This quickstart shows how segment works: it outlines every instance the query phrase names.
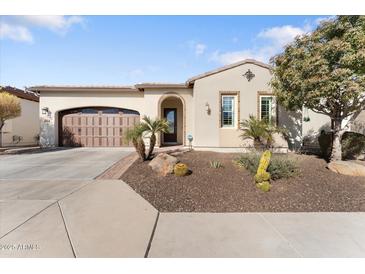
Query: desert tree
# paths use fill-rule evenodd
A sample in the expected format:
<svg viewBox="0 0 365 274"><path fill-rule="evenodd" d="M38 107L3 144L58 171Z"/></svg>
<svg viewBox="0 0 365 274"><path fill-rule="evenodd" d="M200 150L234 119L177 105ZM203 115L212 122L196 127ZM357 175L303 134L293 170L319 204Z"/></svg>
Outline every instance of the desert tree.
<svg viewBox="0 0 365 274"><path fill-rule="evenodd" d="M142 161L146 161L145 144L143 139L144 127L139 123L130 128L125 132L125 136L124 137L128 142L132 142L133 145L139 157Z"/></svg>
<svg viewBox="0 0 365 274"><path fill-rule="evenodd" d="M330 161L342 160L341 138L344 132L348 129L349 121L353 120L365 107L365 16L338 16L334 18L324 21L312 32L295 38L294 42L286 46L283 52L275 56L271 60L273 67L273 77L271 84L278 100L287 110L300 110L304 107L318 113L329 116L331 120L331 130L333 138Z"/></svg>
<svg viewBox="0 0 365 274"><path fill-rule="evenodd" d="M1 91L1 86L0 88L0 133L5 123L5 121L11 119L15 118L21 115L21 106L19 98L7 92Z"/></svg>
<svg viewBox="0 0 365 274"><path fill-rule="evenodd" d="M168 132L169 126L169 122L165 119L156 119L154 120L147 116L142 117L142 126L146 134L149 135L150 142L149 143L149 148L147 156L147 159L150 159L152 156L154 148L156 144L157 137L156 134L160 133L164 133Z"/></svg>

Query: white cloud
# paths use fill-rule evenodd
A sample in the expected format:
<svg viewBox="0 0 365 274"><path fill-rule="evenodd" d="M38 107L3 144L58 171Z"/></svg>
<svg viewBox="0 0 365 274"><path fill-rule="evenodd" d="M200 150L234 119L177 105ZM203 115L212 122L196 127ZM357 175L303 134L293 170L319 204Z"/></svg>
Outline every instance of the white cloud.
<svg viewBox="0 0 365 274"><path fill-rule="evenodd" d="M0 39L8 39L16 41L31 43L33 42L33 37L31 33L26 27L18 25L13 25L2 22L0 22Z"/></svg>
<svg viewBox="0 0 365 274"><path fill-rule="evenodd" d="M83 17L79 16L59 16L61 15L47 16L43 15L41 16L27 15L25 16L17 16L17 19L27 25L36 26L49 29L49 30L60 33L65 33L69 30L72 25L79 24L83 25L85 22Z"/></svg>
<svg viewBox="0 0 365 274"><path fill-rule="evenodd" d="M193 40L189 40L191 41L187 41L185 45L186 45L194 52L196 56L200 56L200 55L204 54L208 46L202 43L197 42Z"/></svg>
<svg viewBox="0 0 365 274"><path fill-rule="evenodd" d="M235 51L230 51L224 52L216 51L212 54L210 59L214 61L224 65L240 61L246 59L253 59L264 62L268 62L270 58L276 54L281 51L284 46L293 41L296 36L302 35L310 31L313 27L309 24L307 24L301 28L289 25L279 26L274 27L265 29L259 32L256 37L258 42L262 42L263 46L252 46L254 47Z"/></svg>
<svg viewBox="0 0 365 274"><path fill-rule="evenodd" d="M31 30L33 27L37 27L44 28L62 35L64 35L69 31L72 26L76 24L85 25L85 21L83 17L79 16L34 16L10 16L5 18L7 19L2 18L3 22L0 22L0 39L10 39L15 41L32 43L34 40Z"/></svg>
<svg viewBox="0 0 365 274"><path fill-rule="evenodd" d="M207 46L205 44L199 43L195 45L195 53L197 56L202 55L205 51Z"/></svg>
<svg viewBox="0 0 365 274"><path fill-rule="evenodd" d="M253 49L245 49L241 51L236 51L222 52L222 53L218 51L213 52L210 59L213 61L217 62L224 65L233 63L244 60L245 59L253 59L264 62L267 62L272 55L275 54L275 48L273 47L267 46L265 47L259 48L255 50Z"/></svg>
<svg viewBox="0 0 365 274"><path fill-rule="evenodd" d="M324 21L326 21L334 19L336 16L327 16L325 17L320 17L315 20L315 24L318 25Z"/></svg>
<svg viewBox="0 0 365 274"><path fill-rule="evenodd" d="M310 26L306 25L302 28L296 27L289 25L283 25L285 26L275 27L269 28L262 31L257 35L258 38L265 39L269 40L273 44L280 47L284 46L293 41L296 36L299 36L304 34L310 30Z"/></svg>

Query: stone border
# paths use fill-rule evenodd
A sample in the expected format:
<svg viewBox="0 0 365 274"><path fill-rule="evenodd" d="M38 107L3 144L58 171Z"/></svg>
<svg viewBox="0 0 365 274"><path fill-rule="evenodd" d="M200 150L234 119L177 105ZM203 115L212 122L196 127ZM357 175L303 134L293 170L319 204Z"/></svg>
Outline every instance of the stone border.
<svg viewBox="0 0 365 274"><path fill-rule="evenodd" d="M108 180L119 179L138 158L138 154L136 152L132 152L132 153L121 159L106 170L102 173L94 178L96 180Z"/></svg>

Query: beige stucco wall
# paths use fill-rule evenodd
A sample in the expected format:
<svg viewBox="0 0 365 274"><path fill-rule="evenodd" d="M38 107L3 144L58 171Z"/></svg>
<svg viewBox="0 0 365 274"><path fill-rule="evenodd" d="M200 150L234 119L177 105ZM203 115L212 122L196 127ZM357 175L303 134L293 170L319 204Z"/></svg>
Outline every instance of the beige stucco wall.
<svg viewBox="0 0 365 274"><path fill-rule="evenodd" d="M243 64L243 65L223 71L219 73L197 80L194 86L195 118L195 127L194 125L195 138L194 145L200 147L233 147L248 146L253 143L249 141L243 142L239 137L240 132L238 129L238 124L233 128L221 128L219 123L220 119L220 93L229 92L239 92L240 96L239 111L240 115L239 120L246 119L252 114L257 117L258 109L258 92L271 93L269 82L272 76L270 71L266 68L252 64ZM256 76L249 82L243 75L249 68ZM276 145L281 146L287 146L287 142L278 136L276 139ZM207 102L211 110L210 114L207 113L205 106ZM284 110L282 116L288 115Z"/></svg>
<svg viewBox="0 0 365 274"><path fill-rule="evenodd" d="M145 90L144 92L138 91L116 91L105 89L101 89L97 91L91 90L61 90L57 91L53 90L41 92L40 103L40 110L46 106L50 111L49 115L40 114L41 126L41 143L45 146L51 146L58 145L58 113L63 110L82 107L99 106L125 108L135 110L139 112L141 116L146 115L154 119L159 116L159 101L161 97L169 94L181 97L185 103L186 115L186 132L190 131L192 127L192 89L157 89ZM148 145L148 141L146 138L146 145Z"/></svg>
<svg viewBox="0 0 365 274"><path fill-rule="evenodd" d="M35 136L39 134L40 127L39 116L39 103L30 100L20 99L21 109L21 116L13 119L8 120L5 124L2 131L2 146L18 146L37 145L37 140L36 142ZM20 142L13 142L13 136L19 136L22 138Z"/></svg>
<svg viewBox="0 0 365 274"><path fill-rule="evenodd" d="M71 89L42 91L39 109L46 107L50 110L49 116L40 114L41 126L41 143L47 146L58 145L58 113L63 110L75 108L96 106L126 108L138 111L142 116L147 115L154 119L162 117L161 104L166 98L165 107L175 107L174 102L177 98L182 101L182 106L178 106L178 131L184 134L178 134L178 142L188 145L187 135L193 134L193 147L219 147L234 148L252 146L252 141L242 141L239 136L241 132L238 129L238 120L247 119L250 114L258 116L258 93L262 92L270 94L271 90L269 83L272 76L269 69L251 63L247 63L242 65L196 80L193 88L147 88L142 91L119 91L107 88L76 90ZM330 121L327 116L314 113L310 110L301 112L289 112L280 106L277 106L278 125L287 129L289 134L288 140L284 140L280 135L275 135L275 146L295 149L300 147L303 136L317 136L321 129L329 129ZM237 93L236 108L237 121L234 128L220 128L220 97L222 93ZM250 82L243 76L249 68L256 76ZM303 122L303 116L308 114L310 122ZM206 103L209 104L210 112L207 112ZM365 114L359 118L364 119ZM171 97L175 99L166 99Z"/></svg>
<svg viewBox="0 0 365 274"><path fill-rule="evenodd" d="M360 133L365 135L365 110L363 110L354 120L350 127L350 130L355 132Z"/></svg>
<svg viewBox="0 0 365 274"><path fill-rule="evenodd" d="M149 116L154 118L164 116L161 112L160 104L163 102L164 98L169 98L169 96L179 98L182 100L183 106L184 111L185 109L185 134L184 138L185 140L184 144L188 144L187 135L189 134L193 134L194 115L193 89L177 88L173 89L145 89L144 93L145 105L144 113ZM184 142L181 140L182 144Z"/></svg>
<svg viewBox="0 0 365 274"><path fill-rule="evenodd" d="M50 111L50 116L40 113L41 123L41 142L43 146L51 146L58 145L58 113L63 110L81 107L95 106L114 107L125 108L135 110L143 114L145 107L145 101L142 92L136 91L131 92L107 90L100 90L96 91L92 90L78 91L66 90L68 91L42 91L40 98L40 110L45 107L48 107Z"/></svg>
<svg viewBox="0 0 365 274"><path fill-rule="evenodd" d="M303 122L302 132L303 138L306 138L313 143L318 143L318 137L321 131L324 130L327 132L330 131L331 127L331 121L329 117L329 116L317 113L310 110L304 109L303 112L303 120L305 116L307 116L311 119L307 122L303 121L302 124Z"/></svg>

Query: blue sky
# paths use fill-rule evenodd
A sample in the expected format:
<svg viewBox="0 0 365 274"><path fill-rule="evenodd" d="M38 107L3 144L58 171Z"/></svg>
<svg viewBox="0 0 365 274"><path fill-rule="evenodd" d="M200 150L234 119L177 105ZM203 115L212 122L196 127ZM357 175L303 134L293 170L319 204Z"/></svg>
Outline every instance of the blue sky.
<svg viewBox="0 0 365 274"><path fill-rule="evenodd" d="M328 16L0 16L0 84L15 86L21 88L38 84L115 85L133 84L143 82L184 82L187 78L224 65L247 58L252 58L266 62L273 55L281 51L284 45L292 41L293 37L313 30L320 20Z"/></svg>

